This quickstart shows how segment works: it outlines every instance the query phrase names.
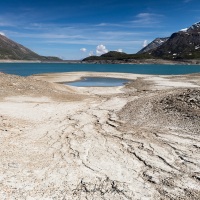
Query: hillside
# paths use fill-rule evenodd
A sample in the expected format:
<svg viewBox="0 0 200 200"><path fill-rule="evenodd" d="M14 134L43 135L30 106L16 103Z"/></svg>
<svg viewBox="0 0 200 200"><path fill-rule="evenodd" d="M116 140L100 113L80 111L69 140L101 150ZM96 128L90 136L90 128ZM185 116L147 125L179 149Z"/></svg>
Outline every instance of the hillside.
<svg viewBox="0 0 200 200"><path fill-rule="evenodd" d="M96 61L94 62L106 61L110 62L114 61L118 62L122 61L123 62L129 62L130 60L139 59L147 59L152 58L152 56L148 54L128 54L121 52L114 51L110 51L110 52L103 54L100 56L93 56L87 57L81 61L88 62L92 62Z"/></svg>
<svg viewBox="0 0 200 200"><path fill-rule="evenodd" d="M36 60L45 61L57 61L62 60L56 57L49 57L41 56L27 48L22 45L15 42L0 34L0 60L25 60L38 61Z"/></svg>

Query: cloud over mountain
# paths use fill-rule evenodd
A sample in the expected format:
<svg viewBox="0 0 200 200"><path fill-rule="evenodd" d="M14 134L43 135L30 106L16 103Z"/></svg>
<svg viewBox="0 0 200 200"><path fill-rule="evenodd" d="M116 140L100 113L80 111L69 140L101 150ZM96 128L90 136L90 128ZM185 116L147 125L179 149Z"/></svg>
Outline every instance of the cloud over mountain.
<svg viewBox="0 0 200 200"><path fill-rule="evenodd" d="M142 46L145 47L148 45L148 41L146 40L145 39Z"/></svg>
<svg viewBox="0 0 200 200"><path fill-rule="evenodd" d="M98 45L96 48L96 53L97 55L101 55L108 52L108 49L105 47L107 46L105 46L101 44L102 45Z"/></svg>
<svg viewBox="0 0 200 200"><path fill-rule="evenodd" d="M80 51L85 52L88 50L85 48L81 48Z"/></svg>
<svg viewBox="0 0 200 200"><path fill-rule="evenodd" d="M6 36L5 35L5 33L1 32L0 31L0 35Z"/></svg>

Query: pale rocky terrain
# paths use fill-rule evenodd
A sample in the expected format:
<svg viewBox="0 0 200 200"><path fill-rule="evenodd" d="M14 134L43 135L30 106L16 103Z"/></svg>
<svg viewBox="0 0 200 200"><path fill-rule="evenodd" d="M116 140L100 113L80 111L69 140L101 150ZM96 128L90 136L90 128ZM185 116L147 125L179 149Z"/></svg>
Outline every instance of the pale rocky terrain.
<svg viewBox="0 0 200 200"><path fill-rule="evenodd" d="M47 74L24 78L0 73L0 199L4 200L9 199L68 200L114 200L155 200L187 199L196 200L200 199L200 74L180 76L156 76L125 74L81 73ZM126 78L133 80L125 86L109 88L78 88L55 83L76 80L83 76L102 76Z"/></svg>

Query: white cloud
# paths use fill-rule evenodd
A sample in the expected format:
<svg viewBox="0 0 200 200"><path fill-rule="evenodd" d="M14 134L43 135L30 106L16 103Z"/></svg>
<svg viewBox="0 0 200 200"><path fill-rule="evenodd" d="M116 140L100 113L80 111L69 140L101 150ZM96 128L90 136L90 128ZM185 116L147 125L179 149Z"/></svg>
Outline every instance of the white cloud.
<svg viewBox="0 0 200 200"><path fill-rule="evenodd" d="M85 48L81 48L80 51L85 52L88 50Z"/></svg>
<svg viewBox="0 0 200 200"><path fill-rule="evenodd" d="M148 41L146 40L144 40L143 45L143 47L146 47L148 45Z"/></svg>
<svg viewBox="0 0 200 200"><path fill-rule="evenodd" d="M101 44L102 45L98 45L96 48L96 53L97 55L101 55L108 52L109 51L105 48L107 47Z"/></svg>
<svg viewBox="0 0 200 200"><path fill-rule="evenodd" d="M122 51L124 50L120 49L115 50L118 52L124 52Z"/></svg>
<svg viewBox="0 0 200 200"><path fill-rule="evenodd" d="M155 24L160 22L160 19L164 16L162 15L161 15L153 13L138 13L140 14L136 15L136 19L133 21L131 22L138 24L143 25L141 24L150 25Z"/></svg>
<svg viewBox="0 0 200 200"><path fill-rule="evenodd" d="M0 31L0 35L6 36L5 35L5 33L1 32Z"/></svg>
<svg viewBox="0 0 200 200"><path fill-rule="evenodd" d="M101 23L99 24L95 25L97 26L108 26L110 24L106 23Z"/></svg>
<svg viewBox="0 0 200 200"><path fill-rule="evenodd" d="M91 50L89 53L89 56L93 56L94 54L93 50L92 52Z"/></svg>

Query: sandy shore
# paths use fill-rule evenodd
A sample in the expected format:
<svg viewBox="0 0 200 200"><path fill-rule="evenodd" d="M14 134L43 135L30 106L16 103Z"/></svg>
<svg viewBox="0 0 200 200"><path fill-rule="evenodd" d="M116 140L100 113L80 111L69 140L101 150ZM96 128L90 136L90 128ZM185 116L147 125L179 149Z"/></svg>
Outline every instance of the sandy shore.
<svg viewBox="0 0 200 200"><path fill-rule="evenodd" d="M174 199L200 199L200 74L177 76L163 76L128 74L76 72L68 73L44 74L26 78L0 73L0 174L0 199L58 199L63 200L106 199L131 199L135 200ZM89 76L127 78L131 80L127 85L118 87L106 87L78 88L71 86L65 86L58 83L77 80L84 76Z"/></svg>

